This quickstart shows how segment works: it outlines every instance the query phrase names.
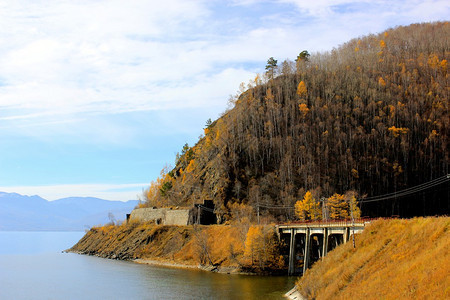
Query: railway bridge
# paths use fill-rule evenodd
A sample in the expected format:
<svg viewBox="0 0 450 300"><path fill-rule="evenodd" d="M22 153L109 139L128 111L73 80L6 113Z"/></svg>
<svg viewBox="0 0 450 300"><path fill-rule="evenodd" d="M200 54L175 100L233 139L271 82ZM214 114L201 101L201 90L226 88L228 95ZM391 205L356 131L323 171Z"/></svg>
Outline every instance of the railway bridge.
<svg viewBox="0 0 450 300"><path fill-rule="evenodd" d="M330 251L340 244L348 242L351 235L363 232L366 223L367 225L372 220L362 219L351 221L336 221L286 224L277 226L277 230L280 238L288 248L289 256L288 275L300 274L304 274L309 266L315 261L323 257Z"/></svg>

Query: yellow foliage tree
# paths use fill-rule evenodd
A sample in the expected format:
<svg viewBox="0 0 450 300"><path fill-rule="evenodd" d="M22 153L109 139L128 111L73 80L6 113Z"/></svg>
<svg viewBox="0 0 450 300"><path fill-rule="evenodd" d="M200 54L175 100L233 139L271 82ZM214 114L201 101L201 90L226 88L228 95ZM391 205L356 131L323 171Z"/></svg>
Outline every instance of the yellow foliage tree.
<svg viewBox="0 0 450 300"><path fill-rule="evenodd" d="M440 62L440 66L445 73L447 70L447 60L443 59L445 60L443 60Z"/></svg>
<svg viewBox="0 0 450 300"><path fill-rule="evenodd" d="M320 220L322 216L321 208L320 205L314 197L310 191L308 191L305 195L303 199L296 202L295 205L295 213L298 218L302 220Z"/></svg>
<svg viewBox="0 0 450 300"><path fill-rule="evenodd" d="M146 202L141 205L142 207L149 206L160 206L161 204L160 200L158 196L161 183L157 181L153 181L151 182L149 188L144 191L144 195Z"/></svg>
<svg viewBox="0 0 450 300"><path fill-rule="evenodd" d="M259 268L264 269L268 267L271 268L280 268L284 264L284 260L279 251L279 243L275 233L273 227L269 226L251 226L248 231L245 243L244 256L251 260L251 266L257 265Z"/></svg>
<svg viewBox="0 0 450 300"><path fill-rule="evenodd" d="M252 260L251 261L252 266L254 262L258 253L262 247L262 240L263 238L261 230L259 226L251 226L248 230L247 235L245 242L245 249L244 254L245 256L250 258Z"/></svg>
<svg viewBox="0 0 450 300"><path fill-rule="evenodd" d="M347 219L349 216L349 204L345 199L344 195L339 194L335 193L329 199L328 197L328 201L329 215L331 219Z"/></svg>
<svg viewBox="0 0 450 300"><path fill-rule="evenodd" d="M438 67L440 63L439 60L438 56L435 54L430 54L428 60L428 62L427 60L429 66L434 69Z"/></svg>
<svg viewBox="0 0 450 300"><path fill-rule="evenodd" d="M188 173L191 173L195 168L196 167L196 163L194 159L192 159L189 163L189 164L186 169L187 174Z"/></svg>
<svg viewBox="0 0 450 300"><path fill-rule="evenodd" d="M301 97L305 96L307 93L307 89L304 81L301 81L298 85L297 90L297 94Z"/></svg>
<svg viewBox="0 0 450 300"><path fill-rule="evenodd" d="M159 176L156 181L152 181L150 185L143 193L144 198L146 203L141 204L140 207L155 206L167 206L169 203L167 199L168 193L175 183L175 178L174 178L169 166L166 165L161 171Z"/></svg>
<svg viewBox="0 0 450 300"><path fill-rule="evenodd" d="M303 115L304 118L306 115L309 111L309 109L307 105L303 103L299 104L299 109L300 111Z"/></svg>
<svg viewBox="0 0 450 300"><path fill-rule="evenodd" d="M406 134L410 131L408 130L410 129L401 127L398 128L394 126L391 127L387 129L394 135L394 137L398 137L402 134Z"/></svg>

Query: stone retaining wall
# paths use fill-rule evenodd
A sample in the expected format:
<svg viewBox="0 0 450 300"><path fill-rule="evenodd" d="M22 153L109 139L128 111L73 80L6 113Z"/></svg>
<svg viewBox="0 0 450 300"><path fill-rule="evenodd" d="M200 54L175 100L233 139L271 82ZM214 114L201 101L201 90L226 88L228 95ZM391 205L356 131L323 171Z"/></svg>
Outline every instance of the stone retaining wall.
<svg viewBox="0 0 450 300"><path fill-rule="evenodd" d="M132 211L130 216L130 220L136 220L142 222L147 222L152 221L158 224L169 225L187 225L189 218L189 209L180 209L174 210L167 208L139 208Z"/></svg>
<svg viewBox="0 0 450 300"><path fill-rule="evenodd" d="M170 210L166 211L166 214L164 224L169 225L188 225L189 217L189 209L180 209L178 210Z"/></svg>

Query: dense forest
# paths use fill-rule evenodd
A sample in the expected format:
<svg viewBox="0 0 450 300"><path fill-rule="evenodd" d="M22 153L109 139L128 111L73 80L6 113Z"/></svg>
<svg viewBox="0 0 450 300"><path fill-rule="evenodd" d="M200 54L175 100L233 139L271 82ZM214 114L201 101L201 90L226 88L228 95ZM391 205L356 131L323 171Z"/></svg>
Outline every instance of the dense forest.
<svg viewBox="0 0 450 300"><path fill-rule="evenodd" d="M208 199L213 200L221 220L225 220L233 214L233 207L245 207L266 217L275 217L279 220L295 219L294 206L309 190L320 206L324 207L328 198L351 191L357 196L363 216L403 216L449 214L449 183L447 179L429 189L417 189L416 193L396 197L396 192L445 177L449 172L449 120L448 101L449 97L448 70L450 26L448 22L437 22L393 28L379 34L356 38L328 52L310 54L303 50L294 61L286 60L280 64L273 57L268 61L265 74L259 75L246 86L241 86L241 93L229 100L233 106L214 122L207 121L203 136L192 148L186 144L176 158L175 168L165 168L158 179L145 191L146 205L159 206L187 206ZM363 201L372 197L391 193L395 196L381 201Z"/></svg>

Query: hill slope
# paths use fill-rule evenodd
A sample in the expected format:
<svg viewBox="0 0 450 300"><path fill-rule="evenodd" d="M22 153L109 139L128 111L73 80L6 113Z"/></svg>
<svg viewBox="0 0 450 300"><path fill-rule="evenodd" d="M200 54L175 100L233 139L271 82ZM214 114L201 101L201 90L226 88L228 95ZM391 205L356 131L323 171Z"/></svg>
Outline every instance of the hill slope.
<svg viewBox="0 0 450 300"><path fill-rule="evenodd" d="M126 202L114 201L109 201L97 198L81 197L74 197L61 199L53 201L48 201L38 196L25 196L14 193L6 193L0 192L0 230L18 231L53 230L83 230L92 226L106 223L110 221L108 217L109 213L113 214L117 221L124 220L126 214L130 212L138 203L138 201L130 201Z"/></svg>
<svg viewBox="0 0 450 300"><path fill-rule="evenodd" d="M337 248L328 254L323 260L316 263L297 283L297 287L301 294L311 299L450 299L450 217L441 217L439 218L418 218L407 220L380 220L368 226L361 235L357 236L355 250L350 242Z"/></svg>
<svg viewBox="0 0 450 300"><path fill-rule="evenodd" d="M225 220L230 212L229 203L249 204L256 212L257 206L281 206L290 207L310 189L317 199L353 190L360 195L381 195L412 187L449 174L448 62L450 51L450 25L447 21L429 24L418 24L390 29L383 33L354 39L330 52L313 54L308 59L299 59L296 64L286 60L278 69L278 77L262 79L258 77L249 83L249 89L236 98L235 106L216 121L207 124L204 137L193 147L185 146L177 157L176 166L171 170L164 170L161 177L148 188L149 205L181 205L213 198L218 212ZM413 216L443 214L449 213L449 187L447 183L431 189L424 190L409 197L398 197L389 201L374 202L362 205L363 216ZM293 210L272 210L261 211L275 215L280 219L293 219Z"/></svg>

